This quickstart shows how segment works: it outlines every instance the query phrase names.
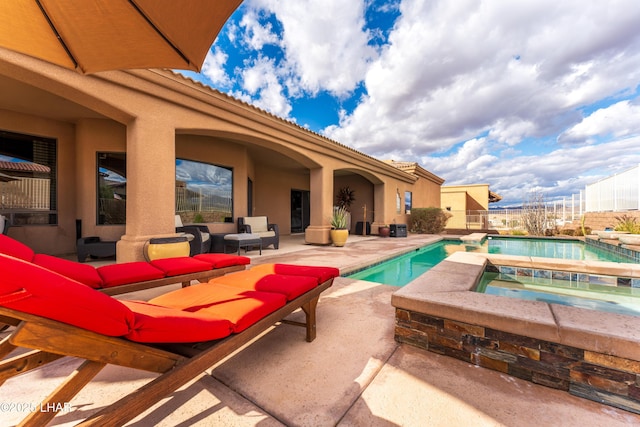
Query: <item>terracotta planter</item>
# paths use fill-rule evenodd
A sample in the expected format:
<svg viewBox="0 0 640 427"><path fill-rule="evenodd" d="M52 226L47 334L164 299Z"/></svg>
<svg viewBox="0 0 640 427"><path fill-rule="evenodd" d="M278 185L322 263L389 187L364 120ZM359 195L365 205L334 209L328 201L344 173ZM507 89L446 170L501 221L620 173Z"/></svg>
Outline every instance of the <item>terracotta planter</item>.
<svg viewBox="0 0 640 427"><path fill-rule="evenodd" d="M378 229L378 233L380 237L389 237L390 233L390 228L388 227L379 227Z"/></svg>
<svg viewBox="0 0 640 427"><path fill-rule="evenodd" d="M331 239L332 241L334 246L341 247L345 245L349 234L347 229L331 229L330 232Z"/></svg>

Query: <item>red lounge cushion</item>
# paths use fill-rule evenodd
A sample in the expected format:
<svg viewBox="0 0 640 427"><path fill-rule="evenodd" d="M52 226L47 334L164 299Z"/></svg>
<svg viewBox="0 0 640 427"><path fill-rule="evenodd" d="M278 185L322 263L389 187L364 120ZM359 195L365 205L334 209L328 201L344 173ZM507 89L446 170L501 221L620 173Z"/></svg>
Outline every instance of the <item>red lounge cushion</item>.
<svg viewBox="0 0 640 427"><path fill-rule="evenodd" d="M206 262L210 263L212 266L212 268L221 268L239 265L248 265L250 262L250 258L244 256L240 256L228 254L214 253L208 253L206 254L199 254L194 256L193 258Z"/></svg>
<svg viewBox="0 0 640 427"><path fill-rule="evenodd" d="M157 343L183 343L209 341L223 338L231 334L233 326L231 322L205 312L189 312L155 305L140 301L123 301L123 303L133 311L135 318L131 332L124 337L136 342Z"/></svg>
<svg viewBox="0 0 640 427"><path fill-rule="evenodd" d="M127 284L157 279L165 278L165 273L146 262L130 262L126 263L105 265L97 268L97 272L101 277L103 281L103 287L106 288Z"/></svg>
<svg viewBox="0 0 640 427"><path fill-rule="evenodd" d="M93 266L59 258L44 254L36 254L33 259L33 263L49 270L53 271L91 287L96 289L102 286L103 280Z"/></svg>
<svg viewBox="0 0 640 427"><path fill-rule="evenodd" d="M33 250L24 244L3 234L0 234L0 253L15 257L30 262L32 261L35 254Z"/></svg>
<svg viewBox="0 0 640 427"><path fill-rule="evenodd" d="M150 264L164 272L168 276L173 276L204 271L211 270L212 268L210 263L187 257L176 257L172 258L157 259L149 262Z"/></svg>
<svg viewBox="0 0 640 427"><path fill-rule="evenodd" d="M296 276L291 276L276 274L265 274L260 271L256 271L252 270L234 274L229 274L210 280L208 283L213 285L222 284L243 289L260 291L265 292L273 292L283 294L290 301L316 287L318 283L316 277Z"/></svg>
<svg viewBox="0 0 640 427"><path fill-rule="evenodd" d="M0 305L20 311L59 321L102 334L112 336L121 336L127 334L134 321L134 314L119 301L71 279L36 265L14 258L0 255Z"/></svg>
<svg viewBox="0 0 640 427"><path fill-rule="evenodd" d="M220 285L212 286L205 284L198 284L172 291L150 300L149 303L229 320L234 325L233 332L240 332L286 304L286 299L283 294L252 291Z"/></svg>
<svg viewBox="0 0 640 427"><path fill-rule="evenodd" d="M255 270L277 274L300 276L307 276L316 277L319 284L339 276L340 274L339 269L333 267L311 266L284 264L264 264L251 268L252 271Z"/></svg>

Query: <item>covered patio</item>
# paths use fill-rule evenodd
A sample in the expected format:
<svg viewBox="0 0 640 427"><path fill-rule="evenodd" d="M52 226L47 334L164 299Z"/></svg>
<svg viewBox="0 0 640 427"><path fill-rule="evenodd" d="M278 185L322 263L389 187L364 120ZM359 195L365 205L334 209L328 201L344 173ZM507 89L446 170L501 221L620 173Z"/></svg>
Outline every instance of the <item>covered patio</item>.
<svg viewBox="0 0 640 427"><path fill-rule="evenodd" d="M224 167L233 174L229 195L231 207L224 221L206 223L212 233L235 233L237 217L264 215L279 225L281 234L302 231L308 244L329 245L329 222L338 189L346 185L356 188L356 203L353 207L354 225L366 216L374 233L381 224L406 223L411 208L401 201L409 195L414 207L439 206L442 179L432 174L412 174L298 126L167 70L108 71L86 76L0 47L0 90L4 93L0 103L0 132L19 139L9 157L35 140L55 151L52 191L50 198L52 202L43 224L32 223L27 216L23 223L12 224L11 235L40 252L63 256L75 251L77 221L82 223L81 236L97 236L105 240L117 240L117 261L139 260L143 258L142 247L149 238L175 235L174 216L176 212L176 159ZM100 222L98 174L98 157L126 153L126 194L126 223L105 224ZM308 200L302 221L292 217L294 192Z"/></svg>

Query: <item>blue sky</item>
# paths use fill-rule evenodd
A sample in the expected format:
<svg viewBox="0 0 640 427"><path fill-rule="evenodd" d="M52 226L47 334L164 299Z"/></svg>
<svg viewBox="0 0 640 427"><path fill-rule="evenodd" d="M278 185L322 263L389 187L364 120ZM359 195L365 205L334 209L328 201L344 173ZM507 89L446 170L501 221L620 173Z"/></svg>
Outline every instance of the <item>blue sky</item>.
<svg viewBox="0 0 640 427"><path fill-rule="evenodd" d="M640 8L635 0L531 0L430 0L381 1L377 0L245 0L226 24L207 57L202 73L183 73L228 94L382 160L414 161L446 180L445 185L486 183L503 197L502 206L518 205L533 192L542 193L548 201L580 192L586 185L640 164Z"/></svg>

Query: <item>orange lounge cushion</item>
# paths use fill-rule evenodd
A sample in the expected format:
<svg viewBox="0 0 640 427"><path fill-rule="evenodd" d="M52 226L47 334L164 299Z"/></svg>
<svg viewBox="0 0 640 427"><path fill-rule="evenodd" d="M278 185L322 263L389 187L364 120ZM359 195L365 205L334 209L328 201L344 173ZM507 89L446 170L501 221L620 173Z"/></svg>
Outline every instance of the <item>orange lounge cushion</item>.
<svg viewBox="0 0 640 427"><path fill-rule="evenodd" d="M150 261L151 265L163 271L166 276L174 276L211 270L212 268L210 263L187 257L176 257L170 258L158 259Z"/></svg>
<svg viewBox="0 0 640 427"><path fill-rule="evenodd" d="M211 286L204 284L198 284L172 291L149 300L150 304L157 305L229 320L233 325L233 332L240 332L286 304L286 298L283 294L253 291L221 285Z"/></svg>
<svg viewBox="0 0 640 427"><path fill-rule="evenodd" d="M133 341L149 343L184 343L208 341L224 338L232 333L233 325L230 321L205 312L190 312L156 305L141 301L121 301L124 305L131 309L135 317L132 330L124 337Z"/></svg>
<svg viewBox="0 0 640 427"><path fill-rule="evenodd" d="M0 234L0 253L8 255L14 257L19 258L23 260L31 262L33 260L35 253L31 248L24 244L3 234Z"/></svg>
<svg viewBox="0 0 640 427"><path fill-rule="evenodd" d="M62 275L96 289L102 287L103 280L97 272L95 267L86 264L82 264L72 261L44 254L36 254L33 258L33 263L47 269L58 273Z"/></svg>
<svg viewBox="0 0 640 427"><path fill-rule="evenodd" d="M296 265L288 264L263 264L251 268L251 271L261 271L275 274L279 274L295 276L308 276L315 277L320 284L336 277L340 275L339 269L333 267L313 266Z"/></svg>
<svg viewBox="0 0 640 427"><path fill-rule="evenodd" d="M194 256L195 259L210 263L212 266L212 268L221 268L239 265L248 265L250 262L250 258L243 256L233 255L229 254L215 253L208 253L204 254L199 254Z"/></svg>
<svg viewBox="0 0 640 427"><path fill-rule="evenodd" d="M55 320L109 336L122 336L128 333L134 321L134 314L119 301L74 280L31 263L16 258L0 255L0 305L19 311L36 315Z"/></svg>
<svg viewBox="0 0 640 427"><path fill-rule="evenodd" d="M208 283L214 285L222 284L243 289L260 291L265 292L273 292L283 294L289 302L290 301L316 287L318 283L316 277L296 276L290 276L278 274L266 274L261 271L251 270L239 273L231 274L212 279Z"/></svg>
<svg viewBox="0 0 640 427"><path fill-rule="evenodd" d="M139 261L137 262L132 262L116 264L112 264L99 267L96 269L103 282L102 287L107 288L132 283L164 278L165 274L163 270L158 269L146 262Z"/></svg>

